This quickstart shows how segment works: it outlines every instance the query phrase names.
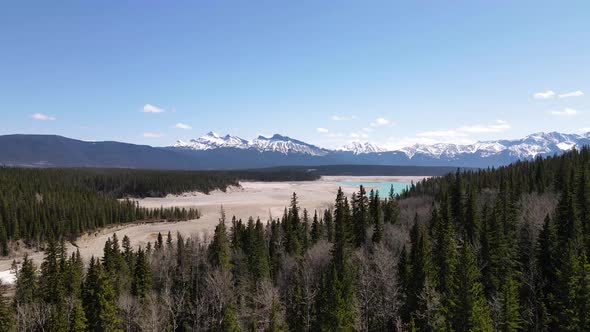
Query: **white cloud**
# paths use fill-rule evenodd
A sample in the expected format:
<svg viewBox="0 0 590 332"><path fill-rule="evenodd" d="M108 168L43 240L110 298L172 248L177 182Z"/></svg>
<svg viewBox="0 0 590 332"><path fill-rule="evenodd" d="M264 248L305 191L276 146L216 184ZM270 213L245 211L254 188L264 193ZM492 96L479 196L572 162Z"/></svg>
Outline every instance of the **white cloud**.
<svg viewBox="0 0 590 332"><path fill-rule="evenodd" d="M511 127L506 121L502 120L497 120L494 124L488 125L470 125L462 126L456 129L452 129L448 130L445 129L441 130L434 130L417 133L419 134L415 135L419 137L440 138L449 138L466 137L470 134L493 133L497 133L505 131L511 128Z"/></svg>
<svg viewBox="0 0 590 332"><path fill-rule="evenodd" d="M555 93L555 92L551 90L548 90L544 92L539 92L534 94L533 97L536 99L547 99L554 98L556 94Z"/></svg>
<svg viewBox="0 0 590 332"><path fill-rule="evenodd" d="M143 134L143 137L146 138L160 138L164 136L164 135L160 133L155 133L147 132Z"/></svg>
<svg viewBox="0 0 590 332"><path fill-rule="evenodd" d="M328 129L320 127L316 128L316 131L319 133L328 133L329 131Z"/></svg>
<svg viewBox="0 0 590 332"><path fill-rule="evenodd" d="M570 108L565 108L564 110L560 111L552 111L551 114L559 116L574 116L578 114L578 111L574 109Z"/></svg>
<svg viewBox="0 0 590 332"><path fill-rule="evenodd" d="M586 133L590 132L590 127L586 127L578 129L578 132L585 133Z"/></svg>
<svg viewBox="0 0 590 332"><path fill-rule="evenodd" d="M462 137L469 136L465 133L462 133L455 130L434 130L430 131L427 131L416 134L416 136L421 137L439 138L450 137Z"/></svg>
<svg viewBox="0 0 590 332"><path fill-rule="evenodd" d="M193 127L187 124L181 123L180 122L175 125L175 128L180 129L187 130L191 130L192 128Z"/></svg>
<svg viewBox="0 0 590 332"><path fill-rule="evenodd" d="M369 137L368 134L364 133L360 133L354 132L349 134L350 137L356 139L361 138L365 139Z"/></svg>
<svg viewBox="0 0 590 332"><path fill-rule="evenodd" d="M40 113L36 113L30 116L35 120L48 121L53 121L57 119L55 117Z"/></svg>
<svg viewBox="0 0 590 332"><path fill-rule="evenodd" d="M506 121L500 120L496 120L496 124L490 125L480 125L464 126L458 129L460 131L470 133L495 133L502 132L511 128L511 127Z"/></svg>
<svg viewBox="0 0 590 332"><path fill-rule="evenodd" d="M372 128L366 127L361 129L364 131L367 132L372 132L375 130Z"/></svg>
<svg viewBox="0 0 590 332"><path fill-rule="evenodd" d="M558 97L561 98L578 97L580 97L584 95L584 94L582 91L578 90L576 91L569 92L567 93L559 94Z"/></svg>
<svg viewBox="0 0 590 332"><path fill-rule="evenodd" d="M157 106L149 104L145 104L143 108L143 112L148 113L161 113L165 112L165 110Z"/></svg>
<svg viewBox="0 0 590 332"><path fill-rule="evenodd" d="M369 124L373 127L377 127L386 125L391 124L391 121L382 117L378 117L380 118L375 119L375 121Z"/></svg>
<svg viewBox="0 0 590 332"><path fill-rule="evenodd" d="M348 116L344 116L334 115L330 118L334 121L348 121L356 119L356 116L352 115Z"/></svg>
<svg viewBox="0 0 590 332"><path fill-rule="evenodd" d="M431 145L439 143L451 143L464 145L467 144L472 144L477 141L469 137L453 136L449 136L447 137L406 137L400 138L394 137L390 137L388 141L384 143L379 145L387 150L398 150L402 148L412 146L416 144Z"/></svg>

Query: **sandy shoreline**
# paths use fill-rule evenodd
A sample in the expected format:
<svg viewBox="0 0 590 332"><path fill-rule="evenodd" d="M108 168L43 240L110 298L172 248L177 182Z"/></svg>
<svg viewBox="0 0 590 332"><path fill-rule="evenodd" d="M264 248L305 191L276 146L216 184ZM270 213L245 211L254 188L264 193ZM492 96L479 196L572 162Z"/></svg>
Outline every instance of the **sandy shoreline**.
<svg viewBox="0 0 590 332"><path fill-rule="evenodd" d="M297 193L300 207L308 209L312 215L314 210L321 212L325 209L332 207L339 186L348 196L359 189L355 186L343 185L339 181L370 182L406 182L423 180L424 176L325 176L317 181L285 182L241 182L239 188L233 187L224 192L218 190L209 194L195 193L189 193L181 195L170 195L164 198L146 198L137 200L140 206L152 208L179 206L198 208L202 214L200 219L183 222L169 223L130 224L110 227L79 238L76 243L85 261L89 260L91 256L102 256L102 250L107 239L116 232L120 240L125 235L129 236L134 247L146 246L147 242L153 242L159 232L166 235L169 231L175 235L178 231L185 236L200 235L212 232L219 220L219 212L222 205L229 220L233 216L244 219L252 217L267 221L271 217L276 218L281 216L285 207L289 205L293 192ZM9 279L6 275L14 258L19 262L24 253L14 257L0 259L0 278ZM43 253L30 251L29 255L38 266L43 258ZM73 253L77 248L69 243L68 250Z"/></svg>

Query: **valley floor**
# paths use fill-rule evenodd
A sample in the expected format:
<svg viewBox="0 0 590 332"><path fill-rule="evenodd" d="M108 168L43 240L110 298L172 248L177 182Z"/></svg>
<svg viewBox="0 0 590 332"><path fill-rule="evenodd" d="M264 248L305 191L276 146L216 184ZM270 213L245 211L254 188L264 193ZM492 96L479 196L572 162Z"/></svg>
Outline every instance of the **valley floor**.
<svg viewBox="0 0 590 332"><path fill-rule="evenodd" d="M140 206L153 208L166 207L191 207L198 208L202 214L200 219L183 222L167 223L132 224L123 226L110 227L81 237L76 242L76 246L68 243L68 250L74 253L77 245L83 258L87 261L93 256L102 257L104 244L109 237L116 233L120 241L126 234L130 239L134 247L145 247L148 242L153 242L156 238L159 231L164 235L170 231L174 237L178 231L185 236L211 234L220 218L220 209L223 205L228 222L234 216L246 220L251 216L266 221L271 217L276 218L282 216L285 207L289 205L293 192L297 193L299 205L309 211L311 218L315 209L319 213L333 205L338 188L341 187L348 196L359 189L355 186L343 185L339 182L414 182L422 180L425 176L324 176L318 181L284 182L241 182L241 187L229 188L226 192L216 191L207 195L200 193L188 193L181 195L170 195L164 198L147 198L138 200ZM11 283L14 278L9 272L13 259L20 260L24 255L25 251L14 254L13 257L0 259L0 279L6 283ZM29 251L29 256L39 266L44 256L43 252ZM372 188L368 186L367 191Z"/></svg>

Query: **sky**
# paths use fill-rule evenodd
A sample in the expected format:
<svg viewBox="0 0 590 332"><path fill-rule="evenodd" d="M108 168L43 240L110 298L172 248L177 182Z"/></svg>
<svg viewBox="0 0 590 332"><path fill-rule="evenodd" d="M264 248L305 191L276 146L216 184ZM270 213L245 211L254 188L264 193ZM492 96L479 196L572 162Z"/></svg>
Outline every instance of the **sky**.
<svg viewBox="0 0 590 332"><path fill-rule="evenodd" d="M352 1L279 1L13 1L0 3L0 134L54 134L91 141L113 140L161 147L200 136L209 131L237 135L246 139L278 133L332 149L356 140L374 142L390 149L418 143L454 142L464 144L480 140L522 137L541 130L579 133L590 130L590 1L443 1Z"/></svg>

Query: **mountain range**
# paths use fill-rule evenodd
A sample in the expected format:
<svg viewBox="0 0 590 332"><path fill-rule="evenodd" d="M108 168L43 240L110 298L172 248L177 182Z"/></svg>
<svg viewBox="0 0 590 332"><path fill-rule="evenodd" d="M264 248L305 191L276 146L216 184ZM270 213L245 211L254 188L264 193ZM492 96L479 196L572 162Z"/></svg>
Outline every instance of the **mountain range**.
<svg viewBox="0 0 590 332"><path fill-rule="evenodd" d="M327 149L282 135L276 134L270 137L260 136L250 140L230 135L220 135L210 132L205 135L185 142L180 140L168 147L155 147L110 141L100 142L87 142L54 135L0 135L0 164L15 166L44 167L109 167L167 169L237 169L285 166L358 165L443 166L472 167L488 167L505 165L515 161L563 153L575 147L590 145L590 133L580 134L567 134L555 132L531 134L521 139L486 141L465 145L441 143L432 145L419 144L391 151L369 142L354 142L340 149Z"/></svg>

